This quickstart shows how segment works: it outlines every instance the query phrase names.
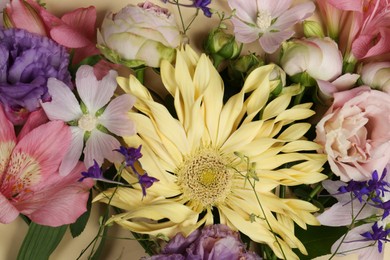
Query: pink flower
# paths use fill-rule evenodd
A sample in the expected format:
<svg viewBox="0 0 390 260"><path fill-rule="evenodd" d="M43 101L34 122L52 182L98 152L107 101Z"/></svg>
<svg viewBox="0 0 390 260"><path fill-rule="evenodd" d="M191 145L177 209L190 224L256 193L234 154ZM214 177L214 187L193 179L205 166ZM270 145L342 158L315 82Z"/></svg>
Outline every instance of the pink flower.
<svg viewBox="0 0 390 260"><path fill-rule="evenodd" d="M99 53L99 52L96 46L96 8L92 6L85 8L79 8L63 15L60 19L46 10L35 1L31 0L22 1L20 0L11 0L11 2L7 7L5 13L13 27L24 29L28 31L40 34L49 37L58 43L68 48L76 49L75 50L73 61L74 64L78 63L85 58Z"/></svg>
<svg viewBox="0 0 390 260"><path fill-rule="evenodd" d="M47 119L41 110L32 113L18 136L16 136L12 123L6 118L2 107L0 106L0 193L0 223L11 223L20 213L29 217L33 222L43 225L58 226L75 222L80 215L86 211L86 204L93 181L78 182L84 167L82 163L78 163L68 176L64 177L60 176L58 172L60 164L71 141L70 129L63 122L57 121L46 123Z"/></svg>
<svg viewBox="0 0 390 260"><path fill-rule="evenodd" d="M297 23L307 18L312 15L315 9L315 5L311 2L296 5L290 8L293 0L248 0L244 1L240 0L227 0L231 9L235 10L235 15L232 19L235 35L238 41L245 43L249 43L258 40L264 51L268 53L272 53L276 51L282 42L290 38L294 34L294 30L291 27Z"/></svg>
<svg viewBox="0 0 390 260"><path fill-rule="evenodd" d="M390 133L388 130L390 126L390 95L381 91L373 90L366 86L363 86L346 91L335 93L333 105L329 109L317 125L316 130L317 136L315 141L323 146L323 152L327 154L329 164L333 173L340 177L342 181L354 180L358 181L370 179L373 171L376 170L381 173L390 159Z"/></svg>

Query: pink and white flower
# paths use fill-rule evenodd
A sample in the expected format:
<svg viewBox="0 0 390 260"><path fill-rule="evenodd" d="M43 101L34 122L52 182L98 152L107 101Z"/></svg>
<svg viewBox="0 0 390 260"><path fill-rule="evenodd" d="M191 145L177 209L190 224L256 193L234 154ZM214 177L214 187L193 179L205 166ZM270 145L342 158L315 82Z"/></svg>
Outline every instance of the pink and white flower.
<svg viewBox="0 0 390 260"><path fill-rule="evenodd" d="M292 0L248 0L244 1L240 0L228 0L228 3L231 9L235 11L235 16L231 20L234 26L234 32L237 40L246 43L250 43L259 40L260 45L266 53L273 53L278 49L282 42L288 39L294 35L293 25L311 16L315 10L315 6L312 2L308 2L291 7Z"/></svg>
<svg viewBox="0 0 390 260"><path fill-rule="evenodd" d="M60 173L64 175L68 173L78 161L83 151L84 141L86 138L84 153L84 162L87 169L94 164L95 159L100 166L107 159L112 162L121 162L123 159L121 155L113 150L120 147L119 141L109 133L119 136L129 136L135 134L135 124L128 118L127 113L132 107L136 99L128 94L121 95L110 101L117 86L116 80L117 72L112 70L101 80L97 80L95 75L91 66L83 65L78 70L76 74L76 89L82 102L81 106L75 96L64 83L53 78L49 79L48 84L48 91L52 98L51 102L40 102L50 120L59 120L67 122L71 125L72 137L72 143L60 167Z"/></svg>
<svg viewBox="0 0 390 260"><path fill-rule="evenodd" d="M390 160L390 133L388 130L390 126L390 95L381 91L373 90L366 86L360 87L334 94L334 101L332 105L317 125L316 130L317 135L315 141L323 146L322 152L326 154L332 171L335 175L339 176L342 181L347 181L351 180L360 181L370 179L372 174L376 170L381 173Z"/></svg>
<svg viewBox="0 0 390 260"><path fill-rule="evenodd" d="M16 137L13 125L6 117L2 105L0 108L0 223L10 223L21 213L29 217L33 222L43 225L58 226L75 222L80 215L86 211L86 203L89 196L89 189L93 186L93 181L77 182L85 168L82 163L77 163L67 176L60 176L58 172L60 164L64 158L65 152L71 141L71 133L69 127L62 122L56 121L45 123L47 119L41 110L31 113L20 134Z"/></svg>

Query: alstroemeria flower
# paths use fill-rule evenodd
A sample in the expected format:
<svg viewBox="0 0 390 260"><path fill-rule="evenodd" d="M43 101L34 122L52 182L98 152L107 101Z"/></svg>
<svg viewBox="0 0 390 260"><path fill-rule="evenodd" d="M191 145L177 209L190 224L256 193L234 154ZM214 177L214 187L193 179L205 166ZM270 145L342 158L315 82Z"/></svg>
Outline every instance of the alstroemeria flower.
<svg viewBox="0 0 390 260"><path fill-rule="evenodd" d="M72 223L86 210L86 203L89 196L89 190L93 184L90 180L82 183L77 181L80 177L80 172L85 169L82 163L77 163L74 169L65 177L58 174L59 166L71 141L71 131L63 122L57 121L44 123L45 116L41 110L31 113L21 132L16 136L13 125L5 116L2 106L0 105L0 219L0 223L11 223L20 213L27 216L34 222L42 225L57 226Z"/></svg>
<svg viewBox="0 0 390 260"><path fill-rule="evenodd" d="M260 45L266 53L272 53L276 51L282 42L290 38L294 33L292 26L312 15L315 9L315 5L311 2L308 2L291 7L292 0L248 0L244 1L240 0L228 0L230 8L236 12L234 17L231 20L234 26L234 30L237 40L246 43L250 43L259 40Z"/></svg>
<svg viewBox="0 0 390 260"><path fill-rule="evenodd" d="M84 138L86 138L84 153L84 162L87 168L93 165L95 159L100 166L103 163L105 158L112 162L121 162L122 156L113 150L120 146L118 139L106 132L107 130L116 135L121 136L129 136L135 134L135 127L132 121L127 117L127 113L131 108L135 100L132 96L127 94L117 97L110 102L117 85L116 80L117 72L111 70L102 80L97 80L95 75L91 66L83 65L78 70L76 74L76 88L82 102L81 107L75 96L63 82L55 79L49 79L48 86L49 92L52 98L51 102L46 102L41 104L50 120L61 120L66 122L70 122L73 137L71 145L60 168L60 174L66 174L72 169L79 159L83 150Z"/></svg>

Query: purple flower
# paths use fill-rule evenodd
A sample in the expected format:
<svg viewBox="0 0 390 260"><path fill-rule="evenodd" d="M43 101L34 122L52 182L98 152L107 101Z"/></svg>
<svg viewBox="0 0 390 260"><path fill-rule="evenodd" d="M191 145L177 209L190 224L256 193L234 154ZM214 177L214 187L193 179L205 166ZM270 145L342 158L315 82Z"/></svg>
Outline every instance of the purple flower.
<svg viewBox="0 0 390 260"><path fill-rule="evenodd" d="M149 176L146 172L142 175L137 174L139 180L139 184L141 185L143 196L144 198L146 195L146 189L151 187L152 186L154 182L158 182L159 180L156 178Z"/></svg>
<svg viewBox="0 0 390 260"><path fill-rule="evenodd" d="M141 145L137 148L135 148L131 147L127 148L123 146L120 147L120 149L116 149L113 151L116 151L122 154L125 158L125 160L126 166L130 167L135 171L134 165L141 157L142 159L142 154L140 151L142 147L142 145Z"/></svg>
<svg viewBox="0 0 390 260"><path fill-rule="evenodd" d="M71 87L71 77L68 71L69 55L64 48L48 38L18 29L8 29L0 28L0 103L2 103L9 119L15 124L22 124L30 112L40 108L39 100L48 101L50 97L46 86L48 78L52 77L61 80Z"/></svg>
<svg viewBox="0 0 390 260"><path fill-rule="evenodd" d="M206 7L211 3L211 0L193 0L194 4L192 5L197 8L201 9L206 17L211 17L212 13L211 14L210 8Z"/></svg>
<svg viewBox="0 0 390 260"><path fill-rule="evenodd" d="M225 225L219 224L204 227L202 230L196 230L186 238L181 234L179 233L174 237L170 241L162 251L160 255L155 255L144 259L156 260L181 259L197 259L201 260L214 259L245 259L249 260L256 259L262 259L254 253L246 250L245 246L240 239L239 233L231 230Z"/></svg>
<svg viewBox="0 0 390 260"><path fill-rule="evenodd" d="M102 171L99 165L96 160L94 160L94 164L90 167L88 168L87 172L81 172L81 175L84 176L77 181L82 182L85 178L90 178L97 181L101 181L105 182L110 183L121 185L125 185L125 184L118 182L114 181L104 178Z"/></svg>
<svg viewBox="0 0 390 260"><path fill-rule="evenodd" d="M378 242L378 249L379 253L381 253L383 249L383 242L390 242L390 240L386 238L390 233L390 229L384 230L383 227L378 227L378 223L376 221L375 223L372 227L372 232L370 232L368 231L363 233L360 235L366 238L366 241L370 241L370 240Z"/></svg>

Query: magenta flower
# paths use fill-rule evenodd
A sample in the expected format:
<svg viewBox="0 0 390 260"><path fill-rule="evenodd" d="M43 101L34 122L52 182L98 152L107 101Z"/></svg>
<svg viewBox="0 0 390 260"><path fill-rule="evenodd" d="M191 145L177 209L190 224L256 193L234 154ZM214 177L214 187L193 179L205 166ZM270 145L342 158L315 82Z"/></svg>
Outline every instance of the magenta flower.
<svg viewBox="0 0 390 260"><path fill-rule="evenodd" d="M0 106L0 206L0 223L10 223L21 213L28 217L34 222L42 225L53 226L58 226L75 222L80 215L86 211L86 203L89 196L89 190L94 183L89 180L79 183L80 172L85 169L82 163L78 163L74 169L66 177L60 176L59 171L60 162L64 159L65 152L71 141L71 133L69 127L59 121L44 123L45 117L41 110L31 113L17 138L12 124L6 117L2 106Z"/></svg>
<svg viewBox="0 0 390 260"><path fill-rule="evenodd" d="M266 53L273 53L278 49L282 42L290 38L294 33L292 26L312 15L315 9L315 5L311 2L296 5L290 8L293 0L248 0L244 1L240 0L228 0L230 8L236 11L235 15L232 19L235 35L238 41L245 43L250 43L259 40L260 45Z"/></svg>

